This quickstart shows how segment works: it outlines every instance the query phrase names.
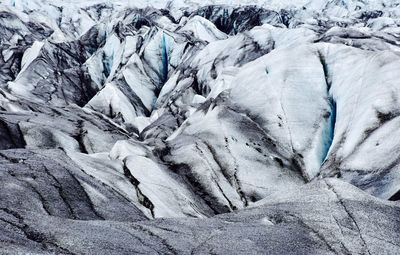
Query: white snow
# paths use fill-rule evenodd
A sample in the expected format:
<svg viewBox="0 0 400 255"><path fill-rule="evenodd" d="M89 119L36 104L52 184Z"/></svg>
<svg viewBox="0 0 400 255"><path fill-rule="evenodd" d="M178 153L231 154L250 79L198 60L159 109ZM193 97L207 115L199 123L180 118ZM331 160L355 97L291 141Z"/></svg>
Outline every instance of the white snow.
<svg viewBox="0 0 400 255"><path fill-rule="evenodd" d="M23 73L27 68L40 54L41 50L44 45L44 42L35 41L32 46L25 51L21 61L21 69L20 73ZM15 78L18 79L18 78L19 77Z"/></svg>

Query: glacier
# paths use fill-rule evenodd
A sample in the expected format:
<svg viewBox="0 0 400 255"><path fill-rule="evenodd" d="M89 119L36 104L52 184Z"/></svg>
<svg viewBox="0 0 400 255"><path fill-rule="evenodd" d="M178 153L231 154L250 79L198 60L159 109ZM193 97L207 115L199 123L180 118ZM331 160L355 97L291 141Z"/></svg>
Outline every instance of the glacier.
<svg viewBox="0 0 400 255"><path fill-rule="evenodd" d="M400 132L400 2L396 0L301 0L289 1L271 0L243 1L229 0L119 1L89 0L84 1L2 0L0 7L0 254L400 254L400 240Z"/></svg>

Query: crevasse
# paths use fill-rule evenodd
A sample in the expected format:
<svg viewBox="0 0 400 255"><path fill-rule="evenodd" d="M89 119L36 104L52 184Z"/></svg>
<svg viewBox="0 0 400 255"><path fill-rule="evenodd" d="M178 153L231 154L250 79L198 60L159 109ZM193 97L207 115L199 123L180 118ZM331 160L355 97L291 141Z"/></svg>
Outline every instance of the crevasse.
<svg viewBox="0 0 400 255"><path fill-rule="evenodd" d="M168 77L168 68L169 64L168 55L168 47L166 38L164 33L163 32L161 43L161 58L162 64L160 72L161 76L161 84L163 84L167 81Z"/></svg>
<svg viewBox="0 0 400 255"><path fill-rule="evenodd" d="M169 65L168 46L166 38L165 33L163 32L160 45L161 53L161 58L160 77L160 82L155 91L156 97L161 92L162 86L166 83L168 79ZM153 98L152 106L153 110L156 106L157 102L157 97Z"/></svg>
<svg viewBox="0 0 400 255"><path fill-rule="evenodd" d="M330 114L328 120L327 126L324 130L323 132L322 143L323 144L321 156L321 165L325 162L327 158L333 141L335 128L336 118L336 104L335 100L331 97L327 100L329 100L330 110Z"/></svg>

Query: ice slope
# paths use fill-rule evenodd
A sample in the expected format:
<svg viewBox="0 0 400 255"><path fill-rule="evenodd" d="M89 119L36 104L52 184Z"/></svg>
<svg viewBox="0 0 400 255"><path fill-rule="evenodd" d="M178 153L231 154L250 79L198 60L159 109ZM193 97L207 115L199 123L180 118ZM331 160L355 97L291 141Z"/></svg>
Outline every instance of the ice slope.
<svg viewBox="0 0 400 255"><path fill-rule="evenodd" d="M213 251L219 254L235 253L311 254L399 254L398 203L400 190L398 125L399 101L399 15L396 1L259 1L252 7L250 2L216 1L131 2L77 1L48 2L44 1L3 1L0 7L0 164L1 199L0 216L0 247L7 254L33 252L40 254L55 253L113 254L140 253L204 254Z"/></svg>
<svg viewBox="0 0 400 255"><path fill-rule="evenodd" d="M324 49L327 55L328 74L331 85L330 94L336 102L337 112L337 118L335 128L335 134L329 159L324 167L325 171L341 175L346 179L379 197L389 198L398 191L397 180L398 179L396 162L397 158L397 144L391 139L384 139L388 131L393 135L397 133L391 128L396 127L398 107L397 100L399 88L398 79L394 72L399 66L399 55L389 51L376 53L356 50L350 52L347 48L339 47L335 49L329 46ZM346 79L338 78L338 73L342 74L348 70L351 70ZM372 184L377 175L385 185L379 183Z"/></svg>
<svg viewBox="0 0 400 255"><path fill-rule="evenodd" d="M206 219L160 219L152 221L144 220L130 207L127 215L120 206L115 218L122 217L119 221L100 220L94 215L86 215L87 220L64 219L60 216L48 215L42 212L37 199L31 200L30 210L23 213L8 209L1 210L1 224L5 226L1 236L5 242L14 240L2 250L7 254L33 252L43 255L47 252L92 254L101 253L145 253L150 254L165 253L185 254L189 252L196 254L204 254L214 250L217 254L234 253L246 254L250 251L257 254L267 253L276 254L283 252L290 254L304 253L319 254L349 254L353 253L394 254L398 251L397 241L399 237L397 226L399 207L366 195L350 185L336 180L329 179L314 184L310 184L297 191L289 191L273 200L269 199L263 200L258 207L251 208L234 214L226 214ZM103 201L114 202L113 207L119 206L115 197L102 197ZM96 210L105 215L95 199ZM84 179L79 178L79 182L84 186ZM80 208L73 205L72 210ZM41 178L52 178L45 175ZM50 226L57 226L56 230ZM23 196L24 192L17 195ZM33 205L39 205L36 209Z"/></svg>

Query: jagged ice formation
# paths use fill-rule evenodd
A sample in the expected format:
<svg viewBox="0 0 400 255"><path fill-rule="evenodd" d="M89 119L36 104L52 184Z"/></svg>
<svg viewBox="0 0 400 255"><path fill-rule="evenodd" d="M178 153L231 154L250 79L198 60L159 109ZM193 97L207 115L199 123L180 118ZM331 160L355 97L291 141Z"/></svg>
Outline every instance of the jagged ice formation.
<svg viewBox="0 0 400 255"><path fill-rule="evenodd" d="M244 1L215 0L199 1L100 1L3 0L0 7L0 254L365 254L400 254L400 241L400 135L400 2L396 0L307 0L285 1L272 0Z"/></svg>

